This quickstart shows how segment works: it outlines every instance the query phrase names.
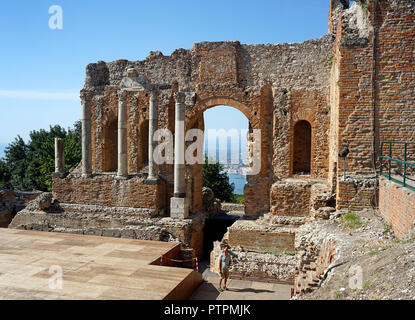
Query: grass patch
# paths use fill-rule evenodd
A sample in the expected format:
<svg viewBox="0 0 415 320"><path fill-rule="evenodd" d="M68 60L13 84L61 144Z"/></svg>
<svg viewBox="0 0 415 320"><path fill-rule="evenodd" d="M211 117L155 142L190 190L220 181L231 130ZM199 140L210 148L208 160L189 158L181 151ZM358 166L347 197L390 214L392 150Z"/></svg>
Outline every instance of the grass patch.
<svg viewBox="0 0 415 320"><path fill-rule="evenodd" d="M385 224L384 228L383 235L385 235L389 234L392 230L392 225L390 224Z"/></svg>
<svg viewBox="0 0 415 320"><path fill-rule="evenodd" d="M234 194L234 196L232 200L232 203L241 204L245 203L244 202L244 195L242 194Z"/></svg>
<svg viewBox="0 0 415 320"><path fill-rule="evenodd" d="M369 251L368 254L368 255L372 256L378 253L380 251L378 250L373 249Z"/></svg>
<svg viewBox="0 0 415 320"><path fill-rule="evenodd" d="M352 212L348 212L350 213L344 214L345 215L341 216L340 221L346 228L356 230L354 229L358 229L366 225L367 223L361 221L357 214Z"/></svg>
<svg viewBox="0 0 415 320"><path fill-rule="evenodd" d="M409 244L414 243L415 239L415 235L412 235L414 236L410 236L412 237L406 240L396 240L394 241L398 244Z"/></svg>
<svg viewBox="0 0 415 320"><path fill-rule="evenodd" d="M368 289L370 286L370 281L369 280L365 281L362 285L362 289Z"/></svg>
<svg viewBox="0 0 415 320"><path fill-rule="evenodd" d="M291 250L285 250L282 252L286 255L293 256L295 255L295 251Z"/></svg>
<svg viewBox="0 0 415 320"><path fill-rule="evenodd" d="M369 1L370 0L360 0L362 8L365 10L366 10L368 9Z"/></svg>
<svg viewBox="0 0 415 320"><path fill-rule="evenodd" d="M328 58L329 66L332 67L333 63L336 62L336 58L333 56L331 56Z"/></svg>
<svg viewBox="0 0 415 320"><path fill-rule="evenodd" d="M291 250L287 250L287 249L282 250L278 248L275 247L271 249L273 250L268 250L264 251L267 253L274 254L272 255L278 256L282 254L289 255L289 256L293 256L295 255L295 251Z"/></svg>
<svg viewBox="0 0 415 320"><path fill-rule="evenodd" d="M379 270L377 269L373 269L373 271L372 269L370 273L372 276L376 276L376 278L379 274Z"/></svg>

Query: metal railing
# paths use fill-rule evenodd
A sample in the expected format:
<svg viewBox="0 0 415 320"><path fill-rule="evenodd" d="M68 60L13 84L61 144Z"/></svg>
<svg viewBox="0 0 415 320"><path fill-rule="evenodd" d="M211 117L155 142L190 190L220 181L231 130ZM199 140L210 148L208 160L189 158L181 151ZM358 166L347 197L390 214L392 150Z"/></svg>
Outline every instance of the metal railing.
<svg viewBox="0 0 415 320"><path fill-rule="evenodd" d="M415 168L415 163L413 162L407 161L408 157L408 146L415 145L415 142L408 142L404 143L398 142L381 142L380 159L380 175L387 178L392 181L405 187L415 191L415 177L408 176L408 169ZM392 157L392 151L394 145L403 146L403 160L397 159ZM400 167L403 166L403 173L401 170L397 170L392 174L392 163L396 163L398 168L401 169ZM388 147L388 156L384 156L383 153L385 149L385 146ZM387 170L386 174L383 170L384 160L387 164ZM402 179L399 178L402 177Z"/></svg>

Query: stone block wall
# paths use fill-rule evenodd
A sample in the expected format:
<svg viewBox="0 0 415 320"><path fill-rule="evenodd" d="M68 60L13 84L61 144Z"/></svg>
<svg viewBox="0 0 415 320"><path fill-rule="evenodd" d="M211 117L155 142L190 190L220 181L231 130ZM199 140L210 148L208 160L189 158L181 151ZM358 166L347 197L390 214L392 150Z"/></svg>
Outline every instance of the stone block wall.
<svg viewBox="0 0 415 320"><path fill-rule="evenodd" d="M310 206L311 184L309 181L296 179L285 179L273 184L271 188L271 197L270 201L271 205L271 211L274 215L291 216L309 216Z"/></svg>
<svg viewBox="0 0 415 320"><path fill-rule="evenodd" d="M341 176L337 182L337 191L336 208L337 210L346 209L354 211L359 211L364 209L376 207L377 203L378 196L377 181L375 176L346 176L346 180Z"/></svg>
<svg viewBox="0 0 415 320"><path fill-rule="evenodd" d="M294 261L294 256L286 254L280 251L280 253L268 253L246 250L239 247L231 247L229 250L232 260L230 271L230 278L258 278L283 282L293 283L295 262ZM210 259L210 271L219 274L219 258L222 252L222 247L227 240L226 234L222 242L214 242L214 248L211 252Z"/></svg>
<svg viewBox="0 0 415 320"><path fill-rule="evenodd" d="M381 177L379 179L379 210L382 216L391 226L395 234L399 239L403 239L409 236L411 236L415 226L415 192L409 189L399 185L385 178Z"/></svg>
<svg viewBox="0 0 415 320"><path fill-rule="evenodd" d="M73 203L91 205L98 205L120 207L147 208L153 209L153 215L159 214L159 210L164 209L166 202L166 195L165 184L161 179L159 184L149 185L145 183L145 177L141 176L136 176L132 177L127 180L116 180L114 175L105 175L96 175L90 178L84 178L72 175L62 179L58 178L53 178L53 197L61 202L66 203Z"/></svg>
<svg viewBox="0 0 415 320"><path fill-rule="evenodd" d="M294 251L294 243L295 233L291 227L270 227L258 225L253 221L236 221L228 230L229 233L228 238L228 242L231 247L239 246L249 250L253 250L258 252L271 251L277 249Z"/></svg>

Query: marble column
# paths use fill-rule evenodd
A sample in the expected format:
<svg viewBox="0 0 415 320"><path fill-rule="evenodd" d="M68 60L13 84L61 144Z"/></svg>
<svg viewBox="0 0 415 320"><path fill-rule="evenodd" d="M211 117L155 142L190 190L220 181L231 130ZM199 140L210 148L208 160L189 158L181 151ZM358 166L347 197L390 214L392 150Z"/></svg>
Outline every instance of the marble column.
<svg viewBox="0 0 415 320"><path fill-rule="evenodd" d="M127 118L126 95L126 91L120 90L118 94L119 98L118 113L118 166L117 177L121 179L126 179L128 176L127 151Z"/></svg>
<svg viewBox="0 0 415 320"><path fill-rule="evenodd" d="M91 115L90 104L86 92L81 96L82 106L82 177L88 177L92 174L91 159Z"/></svg>
<svg viewBox="0 0 415 320"><path fill-rule="evenodd" d="M185 119L185 106L184 102L185 98L185 94L181 92L174 93L175 103L175 132L174 155L174 196L171 200L170 207L171 218L187 218L189 214L189 207L188 198L186 198L185 177L185 125L184 127Z"/></svg>
<svg viewBox="0 0 415 320"><path fill-rule="evenodd" d="M64 155L64 140L61 138L55 138L54 143L55 141L55 174L59 175L63 175L64 173L65 160Z"/></svg>
<svg viewBox="0 0 415 320"><path fill-rule="evenodd" d="M148 160L148 165L149 169L148 180L155 181L157 180L157 169L156 164L154 160L153 154L155 149L157 145L153 138L154 134L158 127L158 114L157 93L157 89L153 88L150 95L149 110L149 134L148 155L149 159Z"/></svg>

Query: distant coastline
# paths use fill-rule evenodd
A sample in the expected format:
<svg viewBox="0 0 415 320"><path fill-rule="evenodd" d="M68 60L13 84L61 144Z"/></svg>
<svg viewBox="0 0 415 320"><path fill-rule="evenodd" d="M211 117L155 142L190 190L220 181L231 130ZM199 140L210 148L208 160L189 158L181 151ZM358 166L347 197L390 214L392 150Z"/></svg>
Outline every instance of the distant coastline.
<svg viewBox="0 0 415 320"><path fill-rule="evenodd" d="M235 185L234 193L237 194L244 194L244 187L246 183L246 176L238 174L232 173L228 173L230 183L234 183Z"/></svg>

